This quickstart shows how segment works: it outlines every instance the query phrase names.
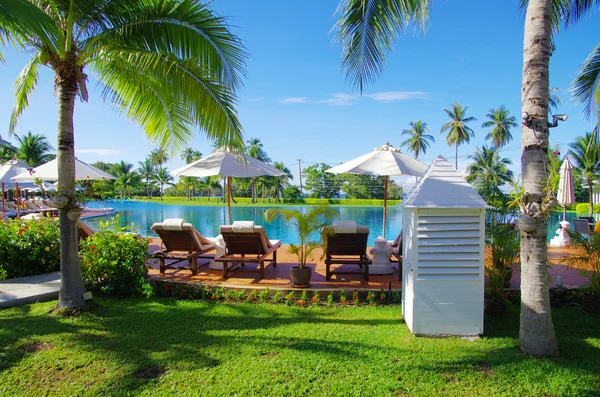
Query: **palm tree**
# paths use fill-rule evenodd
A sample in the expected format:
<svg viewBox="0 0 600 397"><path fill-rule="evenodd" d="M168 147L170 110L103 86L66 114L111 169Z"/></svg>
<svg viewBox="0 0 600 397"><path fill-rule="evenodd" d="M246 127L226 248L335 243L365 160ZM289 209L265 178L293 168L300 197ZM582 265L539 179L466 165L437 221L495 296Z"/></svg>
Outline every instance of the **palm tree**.
<svg viewBox="0 0 600 397"><path fill-rule="evenodd" d="M427 149L430 147L430 141L434 143L435 139L432 135L428 135L429 129L426 123L420 120L409 122L411 129L404 129L401 134L410 136L400 145L407 148L407 150L414 152L415 159L418 159L419 154L421 153L425 154Z"/></svg>
<svg viewBox="0 0 600 397"><path fill-rule="evenodd" d="M588 119L594 117L600 120L600 43L590 54L581 67L579 72L576 78L572 84L571 89L575 103L584 105L584 114Z"/></svg>
<svg viewBox="0 0 600 397"><path fill-rule="evenodd" d="M33 134L30 130L28 133L20 137L16 134L15 136L19 144L16 154L18 158L25 162L27 164L32 167L36 167L52 159L53 155L49 153L49 152L54 150L45 136L40 134Z"/></svg>
<svg viewBox="0 0 600 397"><path fill-rule="evenodd" d="M558 94L555 94L560 92L560 89L556 87L551 87L550 90L549 98L548 100L549 112L552 113L552 109L558 109L558 106L562 104L562 100Z"/></svg>
<svg viewBox="0 0 600 397"><path fill-rule="evenodd" d="M285 173L285 175L279 177L275 177L274 192L277 201L281 200L280 199L281 193L289 184L289 180L293 180L293 176L289 168L285 166L283 162L274 162L273 167Z"/></svg>
<svg viewBox="0 0 600 397"><path fill-rule="evenodd" d="M76 96L88 101L87 81L93 75L102 88L103 98L142 126L152 141L175 150L191 137L198 128L210 139L242 147L241 127L235 108L237 91L245 74L245 50L239 39L231 33L224 19L197 0L169 1L136 0L105 2L94 0L63 1L3 0L0 4L0 43L13 43L33 55L15 83L16 101L11 117L9 131L13 131L37 84L39 67L46 66L53 70L58 103L58 145L59 195L70 198L75 197L74 168L74 133L73 116ZM60 210L61 248L61 284L58 307L77 308L85 306L84 287L79 266L76 223L67 217L67 211L77 207L77 200L69 199L69 204Z"/></svg>
<svg viewBox="0 0 600 397"><path fill-rule="evenodd" d="M251 157L268 164L271 160L263 149L263 145L259 138L249 138L246 143L246 154ZM256 178L252 177L252 203L256 203L256 193L257 189L256 182ZM263 199L264 202L264 196Z"/></svg>
<svg viewBox="0 0 600 397"><path fill-rule="evenodd" d="M491 131L486 135L485 139L491 139L493 145L500 148L509 143L512 139L512 135L510 132L510 128L514 128L518 126L515 120L515 117L510 115L510 111L503 105L498 108L489 110L485 117L490 119L482 124L482 128L488 128L492 127Z"/></svg>
<svg viewBox="0 0 600 397"><path fill-rule="evenodd" d="M513 174L507 167L513 162L506 158L500 158L498 147L489 147L485 145L481 148L477 148L475 154L468 156L472 161L467 168L467 173L466 180L475 186L480 195L492 206L495 199L503 199L505 195L500 188L503 184L512 182Z"/></svg>
<svg viewBox="0 0 600 397"><path fill-rule="evenodd" d="M173 177L166 168L159 167L158 169L155 177L157 181L160 185L160 198L161 202L163 200L164 186L167 185L173 185L173 181L174 179Z"/></svg>
<svg viewBox="0 0 600 397"><path fill-rule="evenodd" d="M146 184L146 188L147 196L150 200L151 196L150 186L155 177L155 167L151 159L149 157L142 161L138 162L138 167L137 171L144 180Z"/></svg>
<svg viewBox="0 0 600 397"><path fill-rule="evenodd" d="M569 155L573 161L574 164L581 173L589 189L589 193L590 215L593 215L593 190L594 184L597 180L600 173L600 144L595 136L591 133L586 133L585 137L580 137L576 138L574 143L570 144Z"/></svg>
<svg viewBox="0 0 600 397"><path fill-rule="evenodd" d="M155 167L161 167L166 163L168 162L170 157L165 148L157 148L153 150L152 150L150 154L150 158L152 162Z"/></svg>
<svg viewBox="0 0 600 397"><path fill-rule="evenodd" d="M552 33L560 28L561 24L567 26L576 22L587 12L600 4L599 0L520 0L520 8L526 8L522 94L522 111L537 117L522 127L522 148L522 152L523 186L527 196L531 198L530 204L524 213L529 215L530 209L541 209L547 175L544 158L547 154L548 142L548 125L547 120L549 91L549 61L552 50ZM343 48L342 66L348 79L362 94L364 86L374 82L383 71L385 56L406 27L413 23L424 29L433 0L397 1L377 0L341 0L338 8L337 37ZM536 356L555 355L559 353L552 320L547 281L546 217L538 217L537 229L521 240L521 303L520 348L525 353Z"/></svg>
<svg viewBox="0 0 600 397"><path fill-rule="evenodd" d="M189 147L188 147L181 153L180 158L187 164L189 164L200 159L202 157L202 153Z"/></svg>
<svg viewBox="0 0 600 397"><path fill-rule="evenodd" d="M2 164L14 158L16 154L16 151L11 146L5 145L0 145L0 164Z"/></svg>
<svg viewBox="0 0 600 397"><path fill-rule="evenodd" d="M455 167L458 170L458 148L461 144L470 142L470 138L474 136L474 133L472 129L465 124L469 122L476 121L476 118L472 117L466 117L466 112L468 107L455 102L452 105L451 109L444 108L443 110L451 120L450 122L444 124L441 128L440 134L448 131L446 139L447 144L451 146L454 144L456 148Z"/></svg>
<svg viewBox="0 0 600 397"><path fill-rule="evenodd" d="M208 194L208 198L209 202L211 198L211 194L215 196L215 192L219 190L223 191L223 188L220 183L220 177L218 176L210 176L208 177L202 178L200 182L205 189L206 189Z"/></svg>
<svg viewBox="0 0 600 397"><path fill-rule="evenodd" d="M115 182L115 187L121 187L121 197L130 196L131 190L134 187L139 183L141 179L140 175L133 170L134 165L121 160L120 163L115 164L113 168L113 173L117 178Z"/></svg>

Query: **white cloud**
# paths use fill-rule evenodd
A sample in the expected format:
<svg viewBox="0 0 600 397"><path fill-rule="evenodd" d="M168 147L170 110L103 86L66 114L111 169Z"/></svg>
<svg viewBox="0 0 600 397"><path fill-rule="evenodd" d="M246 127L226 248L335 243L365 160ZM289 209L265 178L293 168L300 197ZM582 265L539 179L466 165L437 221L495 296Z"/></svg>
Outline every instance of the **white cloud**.
<svg viewBox="0 0 600 397"><path fill-rule="evenodd" d="M118 155L120 152L116 150L108 149L75 149L76 154L77 153L84 154L94 154L100 156L111 156Z"/></svg>
<svg viewBox="0 0 600 397"><path fill-rule="evenodd" d="M349 106L354 104L356 99L358 99L358 95L354 94L337 93L332 95L331 94L331 98L324 100L317 101L320 103L324 103L332 106Z"/></svg>
<svg viewBox="0 0 600 397"><path fill-rule="evenodd" d="M305 103L309 101L309 99L305 97L289 97L279 101L282 103Z"/></svg>
<svg viewBox="0 0 600 397"><path fill-rule="evenodd" d="M425 92L417 91L389 91L385 92L380 92L372 94L366 95L368 97L376 101L383 102L390 102L402 100L421 99L429 99L429 93Z"/></svg>

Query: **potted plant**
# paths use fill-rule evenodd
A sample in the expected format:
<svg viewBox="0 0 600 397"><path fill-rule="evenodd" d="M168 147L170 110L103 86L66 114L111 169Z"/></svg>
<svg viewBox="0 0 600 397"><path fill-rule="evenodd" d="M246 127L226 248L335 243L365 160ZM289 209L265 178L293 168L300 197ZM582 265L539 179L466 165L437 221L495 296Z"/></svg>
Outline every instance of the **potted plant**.
<svg viewBox="0 0 600 397"><path fill-rule="evenodd" d="M583 275L587 277L590 282L588 286L582 289L583 293L582 303L584 311L595 314L600 314L600 233L592 233L589 238L571 230L566 230L571 239L570 246L577 249L573 251L576 254L571 256L562 261L572 266L580 268Z"/></svg>
<svg viewBox="0 0 600 397"><path fill-rule="evenodd" d="M488 282L485 303L485 309L490 314L497 317L501 317L504 313L506 309L507 298L508 298L504 291L504 281L507 270L506 268L498 268L492 265L485 267L485 271L488 278Z"/></svg>
<svg viewBox="0 0 600 397"><path fill-rule="evenodd" d="M325 205L311 207L306 213L296 209L279 208L269 209L265 212L265 218L267 222L271 222L275 218L280 217L287 223L293 226L296 231L299 240L299 244L290 244L289 249L290 253L297 255L298 261L298 266L292 268L290 272L290 276L292 280L292 285L296 287L306 287L310 284L312 269L306 265L308 261L312 260L316 249L323 247L323 236L318 232L332 220L339 216L338 211L330 206ZM318 241L311 241L311 237L316 235L320 236Z"/></svg>
<svg viewBox="0 0 600 397"><path fill-rule="evenodd" d="M486 243L487 247L486 254L486 263L504 274L504 278L503 285L505 288L510 286L513 272L512 266L520 261L520 243L519 232L515 229L513 224L506 222L503 216L501 215L492 215L491 219L486 225Z"/></svg>

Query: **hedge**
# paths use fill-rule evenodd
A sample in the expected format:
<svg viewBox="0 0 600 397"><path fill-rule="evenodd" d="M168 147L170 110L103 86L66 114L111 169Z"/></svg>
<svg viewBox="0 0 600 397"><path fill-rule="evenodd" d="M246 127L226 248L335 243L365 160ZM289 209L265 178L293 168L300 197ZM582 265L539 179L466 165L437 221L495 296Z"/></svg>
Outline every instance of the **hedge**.
<svg viewBox="0 0 600 397"><path fill-rule="evenodd" d="M257 202L253 205L275 205L279 204L302 205L324 205L328 204L335 205L377 206L383 206L383 199L354 199L344 198L336 199L314 198L282 199L279 202L272 198L267 199L263 202L261 198L257 198ZM184 197L165 196L163 203L170 204L178 201L189 204L194 203L205 203L214 205L223 203L213 197L209 202L206 197L194 198L189 201ZM252 198L239 198L235 197L236 204L252 205ZM387 200L388 206L401 204L401 200ZM153 198L152 202L161 203L160 198ZM137 197L142 201L148 201L146 197Z"/></svg>
<svg viewBox="0 0 600 397"><path fill-rule="evenodd" d="M590 207L589 203L580 203L576 204L576 209L577 214L589 214L589 209ZM594 203L593 208L594 213L600 213L600 204L595 204Z"/></svg>

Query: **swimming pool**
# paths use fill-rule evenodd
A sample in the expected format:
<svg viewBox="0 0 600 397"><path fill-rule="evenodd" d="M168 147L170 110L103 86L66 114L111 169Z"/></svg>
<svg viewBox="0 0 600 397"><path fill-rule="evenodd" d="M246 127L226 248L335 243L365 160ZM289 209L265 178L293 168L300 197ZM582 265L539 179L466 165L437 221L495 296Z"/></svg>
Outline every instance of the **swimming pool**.
<svg viewBox="0 0 600 397"><path fill-rule="evenodd" d="M119 222L122 226L134 224L137 232L145 236L156 236L150 229L153 223L162 221L167 218L182 218L187 222L192 223L199 232L208 237L218 236L220 226L227 223L227 208L223 206L195 206L165 205L160 203L131 201L117 202L90 201L87 206L91 208L98 208L102 206L107 206L116 210L119 215ZM265 227L267 235L272 239L281 240L283 244L298 243L297 237L293 227L279 218L268 224L264 219L264 214L267 209L275 207L272 205L257 205L252 206L231 208L232 220L249 220ZM383 207L361 207L333 206L340 212L339 220L354 220L360 225L364 225L370 227L369 245L373 245L374 239L382 234L382 227ZM388 207L387 238L392 240L396 238L402 228L402 208L398 206ZM86 222L93 227L97 227L99 222L108 220L111 216L87 219ZM294 209L306 210L310 206L293 206Z"/></svg>

